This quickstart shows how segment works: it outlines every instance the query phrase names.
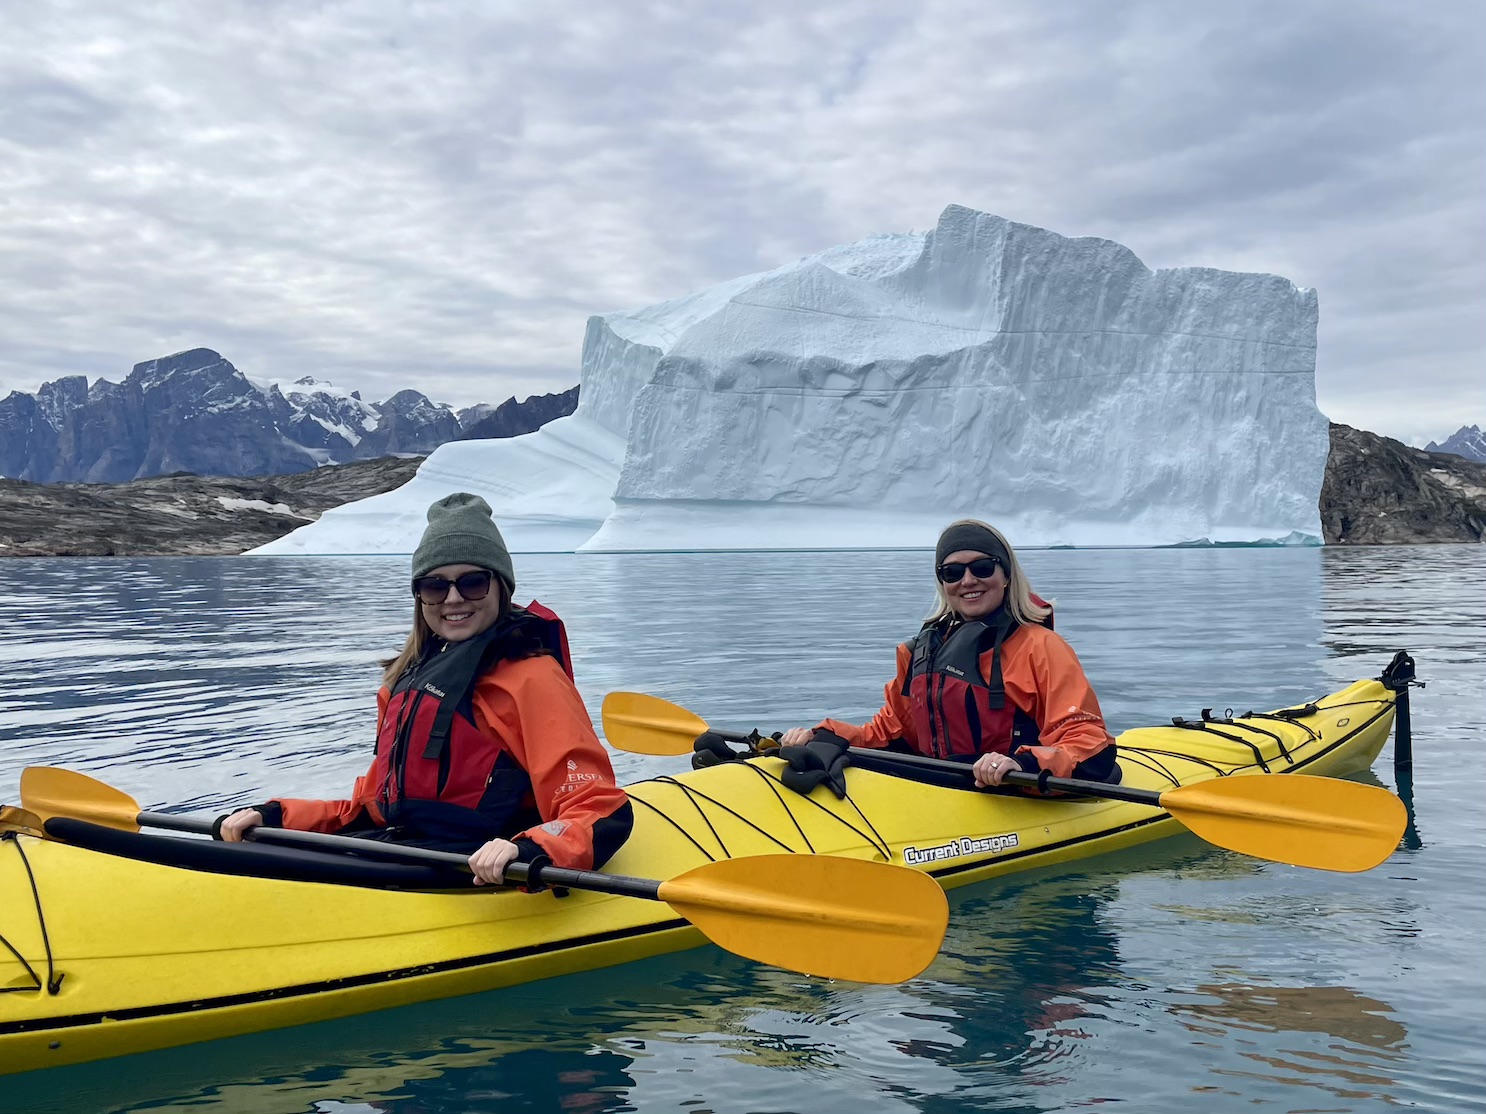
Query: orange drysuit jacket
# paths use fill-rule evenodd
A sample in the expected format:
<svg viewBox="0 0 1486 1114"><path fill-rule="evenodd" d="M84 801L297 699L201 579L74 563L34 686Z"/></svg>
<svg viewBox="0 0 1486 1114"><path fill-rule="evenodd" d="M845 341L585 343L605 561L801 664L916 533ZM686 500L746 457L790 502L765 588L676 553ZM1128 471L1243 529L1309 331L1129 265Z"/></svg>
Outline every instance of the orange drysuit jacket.
<svg viewBox="0 0 1486 1114"><path fill-rule="evenodd" d="M1039 745L1017 747L1017 753L1031 752L1040 767L1059 777L1070 777L1076 765L1095 755L1112 742L1095 695L1072 648L1061 636L1040 624L1021 625L1000 645L1002 675L1007 699L1034 719L1039 729ZM900 738L920 753L931 754L912 719L910 704L902 692L912 658L908 643L897 647L897 676L885 688L885 705L865 724L858 726L830 718L817 725L839 735L855 746L881 748ZM992 651L986 650L979 658L982 677L990 674Z"/></svg>
<svg viewBox="0 0 1486 1114"><path fill-rule="evenodd" d="M599 741L577 689L553 656L540 655L501 662L480 677L472 693L473 717L478 729L496 738L529 775L537 808L544 823L508 837L529 839L538 844L556 867L590 870L594 864L593 826L626 804L628 797L618 785L607 753ZM369 773L357 779L349 800L280 799L284 827L334 833L366 813L378 826L385 822L375 800L379 787ZM391 693L385 685L378 693L378 730Z"/></svg>

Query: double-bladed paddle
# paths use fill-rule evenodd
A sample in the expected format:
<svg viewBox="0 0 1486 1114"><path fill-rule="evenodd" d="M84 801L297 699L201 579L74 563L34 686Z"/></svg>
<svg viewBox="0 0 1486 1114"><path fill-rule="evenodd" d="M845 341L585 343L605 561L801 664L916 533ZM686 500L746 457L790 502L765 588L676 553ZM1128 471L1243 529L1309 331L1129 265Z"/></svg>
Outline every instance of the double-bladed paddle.
<svg viewBox="0 0 1486 1114"><path fill-rule="evenodd" d="M1334 778L1292 774L1219 777L1159 792L1103 783L1015 771L1005 776L1004 784L1128 802L1164 809L1198 836L1218 846L1252 856L1286 864L1345 872L1365 871L1380 864L1396 849L1408 819L1404 803L1385 789ZM752 742L757 736L717 730L686 708L647 694L614 691L603 700L602 720L607 741L618 749L648 755L690 754L697 736L708 731L737 742ZM974 781L969 766L961 763L882 750L851 747L852 761L884 770L928 770Z"/></svg>
<svg viewBox="0 0 1486 1114"><path fill-rule="evenodd" d="M948 907L942 890L927 874L891 864L821 855L785 854L719 860L664 881L512 862L504 871L508 881L663 901L717 945L746 958L812 975L871 983L899 983L920 974L938 953L947 927ZM127 794L86 775L58 768L29 767L21 775L22 808L46 831L47 821L61 816L132 832L143 826L211 835L210 821L144 811ZM414 847L262 826L247 833L256 842L329 851L373 853L377 858L468 870L466 856Z"/></svg>

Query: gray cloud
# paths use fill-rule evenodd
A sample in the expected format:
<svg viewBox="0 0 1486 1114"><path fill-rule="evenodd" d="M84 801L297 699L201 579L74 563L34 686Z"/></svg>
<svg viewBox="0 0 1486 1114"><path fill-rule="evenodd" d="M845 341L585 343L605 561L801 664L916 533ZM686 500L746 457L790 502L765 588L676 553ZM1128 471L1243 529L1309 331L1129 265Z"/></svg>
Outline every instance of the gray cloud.
<svg viewBox="0 0 1486 1114"><path fill-rule="evenodd" d="M1485 418L1486 28L1475 0L1404 6L1373 0L1195 5L1186 2L666 3L508 5L396 2L108 4L103 1L10 3L0 53L0 385L28 390L63 373L119 378L133 362L192 345L214 346L253 376L317 374L377 398L410 383L457 404L566 387L574 381L586 316L667 298L874 232L930 227L944 205L956 202L1067 233L1119 239L1154 267L1198 265L1277 272L1321 292L1318 402L1332 418L1419 442Z"/></svg>

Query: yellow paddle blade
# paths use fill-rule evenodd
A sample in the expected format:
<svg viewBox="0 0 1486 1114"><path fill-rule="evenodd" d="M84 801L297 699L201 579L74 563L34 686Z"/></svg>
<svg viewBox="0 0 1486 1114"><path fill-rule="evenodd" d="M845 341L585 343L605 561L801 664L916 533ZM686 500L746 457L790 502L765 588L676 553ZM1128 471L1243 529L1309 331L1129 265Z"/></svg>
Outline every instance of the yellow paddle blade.
<svg viewBox="0 0 1486 1114"><path fill-rule="evenodd" d="M38 835L42 834L42 821L34 814L15 806L4 805L0 807L0 832L25 832L29 834Z"/></svg>
<svg viewBox="0 0 1486 1114"><path fill-rule="evenodd" d="M43 767L27 767L22 772L20 783L23 807L44 822L54 816L72 817L127 831L138 831L139 805L123 792L83 774L59 768Z"/></svg>
<svg viewBox="0 0 1486 1114"><path fill-rule="evenodd" d="M633 753L656 755L678 755L691 753L695 738L707 730L706 722L688 710L657 697L635 692L610 692L602 701L601 716L605 737L618 749Z"/></svg>
<svg viewBox="0 0 1486 1114"><path fill-rule="evenodd" d="M948 904L940 885L924 873L891 864L810 854L785 854L729 859L711 863L661 883L658 895L722 948L757 961L823 977L870 983L900 983L921 973L938 954L947 927Z"/></svg>
<svg viewBox="0 0 1486 1114"><path fill-rule="evenodd" d="M1397 847L1407 822L1407 810L1401 801L1387 789L1326 777L1286 774L1222 777L1160 793L1160 805L1201 838L1231 850L1292 865L1346 872L1362 872L1381 864Z"/></svg>

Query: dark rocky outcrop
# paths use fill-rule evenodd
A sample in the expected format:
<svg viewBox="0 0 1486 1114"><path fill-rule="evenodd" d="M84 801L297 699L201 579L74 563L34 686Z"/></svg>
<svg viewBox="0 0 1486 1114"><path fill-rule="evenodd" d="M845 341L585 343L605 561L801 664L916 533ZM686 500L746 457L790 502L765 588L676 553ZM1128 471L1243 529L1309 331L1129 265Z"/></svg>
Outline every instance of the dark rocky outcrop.
<svg viewBox="0 0 1486 1114"><path fill-rule="evenodd" d="M568 416L575 412L579 398L579 387L575 386L567 391L529 397L519 404L513 396L492 411L467 425L462 435L462 439L506 438L530 433L556 418Z"/></svg>
<svg viewBox="0 0 1486 1114"><path fill-rule="evenodd" d="M414 473L422 457L388 458L320 468L305 472L257 478L208 477L181 473L118 484L36 483L0 479L0 556L121 556L238 554L277 538L316 518L327 509L398 487Z"/></svg>
<svg viewBox="0 0 1486 1114"><path fill-rule="evenodd" d="M1334 423L1330 427L1331 448L1321 492L1320 510L1326 544L1372 544L1482 542L1486 537L1486 466L1455 455L1418 449L1389 438Z"/></svg>

